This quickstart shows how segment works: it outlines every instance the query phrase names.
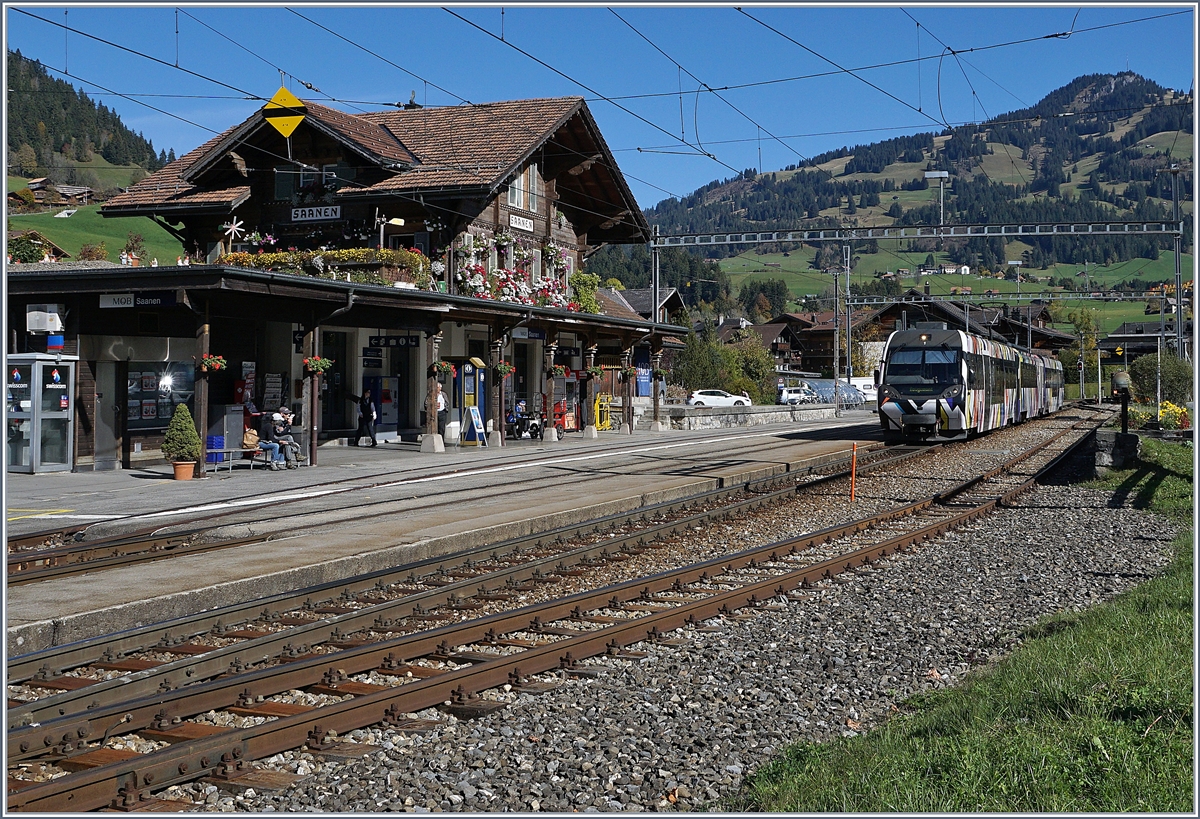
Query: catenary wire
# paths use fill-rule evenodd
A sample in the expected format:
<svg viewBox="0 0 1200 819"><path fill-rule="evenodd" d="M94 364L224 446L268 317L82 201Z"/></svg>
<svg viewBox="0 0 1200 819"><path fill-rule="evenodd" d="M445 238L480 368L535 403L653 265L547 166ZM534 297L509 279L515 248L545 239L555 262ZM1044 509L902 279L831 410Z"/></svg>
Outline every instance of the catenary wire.
<svg viewBox="0 0 1200 819"><path fill-rule="evenodd" d="M293 9L287 9L293 14L332 35L412 77L429 85L455 99L474 108L479 109L479 105L422 77L364 46L325 26L301 14ZM672 197L679 198L678 195L650 182L631 175L625 174L630 178L655 189ZM554 140L549 140L554 144L567 150L574 150ZM529 133L534 133L529 129L524 129ZM596 199L588 195L588 199ZM573 151L583 157L578 151ZM602 163L606 167L610 167L606 164ZM618 169L608 168L614 171Z"/></svg>
<svg viewBox="0 0 1200 819"><path fill-rule="evenodd" d="M667 53L653 41L619 14L616 10L609 8L610 13L614 16L681 71L687 73L692 79L701 84L703 88L712 91L711 87ZM719 93L714 91L714 96L753 125L760 129L782 146L786 148L802 160L809 161L806 157L789 144L759 123ZM699 95L697 91L697 101Z"/></svg>
<svg viewBox="0 0 1200 819"><path fill-rule="evenodd" d="M935 118L855 73L854 69L847 69L816 51L801 43L785 33L765 22L751 15L742 8L736 8L738 12L816 57L838 68L840 73L844 73L862 82L893 100L923 116L927 117L936 123L948 127L947 123L940 122Z"/></svg>
<svg viewBox="0 0 1200 819"><path fill-rule="evenodd" d="M678 139L683 144L698 151L698 155L706 156L736 174L741 172L712 154L704 151L683 139L676 138L671 132L602 94L523 49L510 42L500 40L496 35L464 17L449 9L443 8L447 13L532 60L540 65L592 93L638 120L673 139Z"/></svg>

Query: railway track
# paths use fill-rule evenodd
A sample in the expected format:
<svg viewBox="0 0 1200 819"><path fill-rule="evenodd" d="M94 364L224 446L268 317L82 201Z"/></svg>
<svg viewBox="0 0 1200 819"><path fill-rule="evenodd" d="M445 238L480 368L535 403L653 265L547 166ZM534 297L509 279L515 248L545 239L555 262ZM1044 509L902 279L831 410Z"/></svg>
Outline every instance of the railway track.
<svg viewBox="0 0 1200 819"><path fill-rule="evenodd" d="M718 516L728 517L779 503L802 489L845 476L844 466L838 458L803 475L757 481L745 487L729 488L462 552L243 604L210 610L190 617L8 659L8 679L55 692L30 703L9 703L9 728L79 712L116 690L122 698L201 680L285 651L288 644L316 644L371 625L378 619L390 620L480 592L497 593L575 566L589 566L616 559L649 542L701 525ZM918 447L882 448L866 454L864 471L889 467L930 450ZM85 673L137 672L79 687L79 677L64 677L65 672L80 669ZM206 647L195 640L211 635L219 639ZM572 547L572 540L587 538L593 542ZM633 527L621 536L609 534L623 527Z"/></svg>
<svg viewBox="0 0 1200 819"><path fill-rule="evenodd" d="M300 497L273 501L268 515L240 509L211 512L168 524L160 519L171 511L155 513L156 522L132 532L85 541L87 529L78 527L61 528L12 538L8 541L7 576L9 585L20 585L53 578L60 578L172 557L184 553L193 554L255 543L270 539L270 535L235 538L214 537L221 527L236 523L242 526L286 519L291 529L301 525L297 512L289 507L310 500L308 493L302 492ZM322 494L367 493L375 490L405 486L407 480L390 474L330 482L319 487ZM358 521L392 514L396 497L339 505L340 512ZM423 506L458 503L462 501L433 499L423 502ZM869 453L883 445L863 449L862 458L866 464L874 457ZM470 473L465 469L454 469L443 474L450 476ZM327 515L330 510L323 505L316 513ZM894 446L892 451L905 451Z"/></svg>
<svg viewBox="0 0 1200 819"><path fill-rule="evenodd" d="M478 693L502 684L536 692L531 676L558 668L570 674L580 659L606 653L624 655L632 643L658 637L681 625L755 606L845 571L862 571L875 559L911 547L1004 504L1065 457L1087 434L1071 427L982 476L888 512L786 541L760 546L609 585L546 598L515 608L524 596L561 586L663 547L668 533L651 542L647 533L597 565L586 554L547 573L535 566L514 566L526 578L460 597L447 581L438 588L443 600L437 608L390 601L372 605L355 616L376 618L367 629L332 633L319 645L292 641L290 649L243 670L232 666L204 681L180 687L164 686L152 694L134 693L72 713L44 714L37 724L9 728L9 809L13 810L88 810L111 805L128 808L153 806L152 793L170 784L207 776L232 784L251 782L257 774L248 763L298 746L330 755L364 753L372 749L326 741L330 735L377 723L413 727L411 713L449 701L458 714L468 716L501 706L478 698ZM146 754L101 747L115 731L136 732L159 743ZM214 709L232 713L254 724L224 730L194 717ZM328 700L311 708L278 701L280 692L301 689ZM57 769L58 778L37 782L25 777L35 769ZM394 620L383 614L403 607L412 612ZM474 574L458 582L476 586Z"/></svg>

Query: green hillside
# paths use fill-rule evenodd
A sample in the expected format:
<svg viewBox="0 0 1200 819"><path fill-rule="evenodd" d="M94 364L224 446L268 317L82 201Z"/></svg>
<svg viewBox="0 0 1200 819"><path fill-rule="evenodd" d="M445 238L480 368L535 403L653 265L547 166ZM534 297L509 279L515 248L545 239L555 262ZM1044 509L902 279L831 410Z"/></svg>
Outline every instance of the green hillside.
<svg viewBox="0 0 1200 819"><path fill-rule="evenodd" d="M156 151L151 141L127 128L113 110L93 100L70 84L51 75L41 63L22 56L20 51L8 51L7 56L7 81L6 120L8 159L10 166L29 178L48 177L59 183L105 187L105 177L112 177L112 185L128 186L129 172L144 172L158 169L174 158L173 152ZM115 166L123 170L121 174L106 173ZM95 158L103 158L103 165L96 163Z"/></svg>
<svg viewBox="0 0 1200 819"><path fill-rule="evenodd" d="M1021 283L1021 295L1061 292L1061 288L1052 288L1047 279L1071 278L1081 298L1066 298L1061 302L1069 309L1084 307L1095 311L1102 331L1110 333L1126 321L1153 320L1157 315L1145 316L1145 300L1116 302L1082 298L1088 283L1092 292L1103 292L1131 281L1157 282L1174 280L1174 256L1168 252L1153 260L1139 258L1107 265L1088 265L1086 277L1081 274L1085 265L1062 263L1028 272L1040 280ZM783 280L793 297L792 309L804 309L805 297L829 296L835 276L809 268L816 251L806 247L785 256L781 253L758 254L747 251L736 257L720 260L721 269L727 274L735 297L744 283L772 279ZM953 288L970 287L973 299L982 296L989 290L998 291L994 304L1003 303L1006 296L1011 303L1018 290L1015 282L990 276L933 274L928 276L906 276L899 280L902 289L923 289L927 283L933 296L951 297ZM915 273L926 253L881 253L856 255L858 263L851 275L851 284L862 287L877 281L875 271L894 271L904 266ZM1187 281L1194 279L1194 256L1184 253L1181 258L1182 280ZM808 309L827 309L827 302L808 300ZM837 276L838 293L845 293L845 274ZM933 254L938 264L951 263L945 254ZM1019 258L1021 245L1013 242L1009 250Z"/></svg>
<svg viewBox="0 0 1200 819"><path fill-rule="evenodd" d="M939 185L924 178L925 171L946 171L944 218L948 224L1080 223L1124 220L1155 221L1172 219L1170 164L1184 160L1179 187L1183 217L1192 215L1193 99L1132 73L1081 76L1026 110L1008 112L983 123L836 149L775 172L751 168L734 178L714 181L681 198L664 200L645 212L649 222L668 234L818 228L937 224L941 214ZM915 266L936 248L940 260L969 265L972 269L999 270L1008 259L1019 258L1046 277L1062 278L1065 268L1085 263L1134 263L1144 279L1167 279L1156 258L1173 251L1170 237L1093 235L1085 237L1038 237L1025 244L979 239L903 243L879 243L878 252L862 259L856 268L862 275ZM756 251L790 251L791 257L768 259L795 294L821 290L820 283L807 268L814 251L794 245L705 248L708 258L726 258L722 268L740 285L739 274L772 274L746 259L762 259ZM1193 238L1188 220L1183 248L1190 251Z"/></svg>
<svg viewBox="0 0 1200 819"><path fill-rule="evenodd" d="M99 215L99 206L91 205L78 209L70 218L57 218L51 213L10 215L8 221L9 230L34 229L75 257L83 244L105 243L110 261L116 262L130 232L140 233L144 238L148 258L145 263L156 257L161 265L174 264L176 258L184 252L182 244L158 224L148 217L132 217L104 218Z"/></svg>

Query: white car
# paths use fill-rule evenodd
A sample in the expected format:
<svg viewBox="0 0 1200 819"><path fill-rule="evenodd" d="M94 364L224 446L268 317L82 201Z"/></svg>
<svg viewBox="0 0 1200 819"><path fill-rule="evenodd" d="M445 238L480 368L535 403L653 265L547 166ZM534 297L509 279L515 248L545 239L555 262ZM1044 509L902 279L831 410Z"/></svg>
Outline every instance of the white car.
<svg viewBox="0 0 1200 819"><path fill-rule="evenodd" d="M780 388L777 398L777 404L784 405L794 405L801 404L818 403L819 399L815 391L806 385L802 386Z"/></svg>
<svg viewBox="0 0 1200 819"><path fill-rule="evenodd" d="M696 406L726 407L739 406L748 406L752 404L751 400L743 395L734 395L724 391L712 389L714 390L698 390L691 393L687 400L687 405Z"/></svg>

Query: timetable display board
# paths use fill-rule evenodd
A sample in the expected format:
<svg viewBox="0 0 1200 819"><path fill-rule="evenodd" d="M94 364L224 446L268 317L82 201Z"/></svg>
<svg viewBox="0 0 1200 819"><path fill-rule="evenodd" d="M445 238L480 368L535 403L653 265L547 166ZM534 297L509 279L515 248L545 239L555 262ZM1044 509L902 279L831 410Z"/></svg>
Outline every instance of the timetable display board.
<svg viewBox="0 0 1200 819"><path fill-rule="evenodd" d="M185 403L193 413L194 381L194 369L191 361L183 362L130 362L127 380L127 404L126 425L129 430L144 430L165 429L174 411L175 404Z"/></svg>

